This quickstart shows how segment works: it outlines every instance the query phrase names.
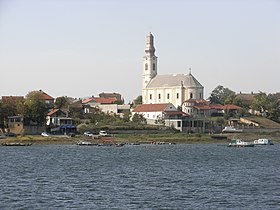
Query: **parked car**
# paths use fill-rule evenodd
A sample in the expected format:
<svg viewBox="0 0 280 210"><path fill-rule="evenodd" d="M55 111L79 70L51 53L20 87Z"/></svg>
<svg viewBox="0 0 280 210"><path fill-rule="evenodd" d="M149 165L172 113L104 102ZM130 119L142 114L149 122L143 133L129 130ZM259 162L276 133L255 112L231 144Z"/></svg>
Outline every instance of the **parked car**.
<svg viewBox="0 0 280 210"><path fill-rule="evenodd" d="M94 134L88 131L83 133L85 134L83 135L90 137L94 136L92 135Z"/></svg>
<svg viewBox="0 0 280 210"><path fill-rule="evenodd" d="M100 137L101 136L108 136L107 132L102 130L99 132Z"/></svg>
<svg viewBox="0 0 280 210"><path fill-rule="evenodd" d="M41 136L48 137L50 135L46 132L42 132L41 135Z"/></svg>

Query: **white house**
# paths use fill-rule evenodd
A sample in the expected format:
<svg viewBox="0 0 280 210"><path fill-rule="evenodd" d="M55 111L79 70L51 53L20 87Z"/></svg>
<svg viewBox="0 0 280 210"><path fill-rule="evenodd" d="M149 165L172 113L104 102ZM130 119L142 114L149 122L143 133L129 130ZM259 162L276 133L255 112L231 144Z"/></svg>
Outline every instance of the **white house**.
<svg viewBox="0 0 280 210"><path fill-rule="evenodd" d="M137 106L133 111L132 109L132 114L134 115L135 113L143 115L143 117L147 120L147 124L157 124L158 121L160 125L163 121L165 126L175 126L173 127L181 131L182 131L183 119L186 115L186 114L180 111L178 111L174 105L170 103L164 103L162 104L141 104Z"/></svg>

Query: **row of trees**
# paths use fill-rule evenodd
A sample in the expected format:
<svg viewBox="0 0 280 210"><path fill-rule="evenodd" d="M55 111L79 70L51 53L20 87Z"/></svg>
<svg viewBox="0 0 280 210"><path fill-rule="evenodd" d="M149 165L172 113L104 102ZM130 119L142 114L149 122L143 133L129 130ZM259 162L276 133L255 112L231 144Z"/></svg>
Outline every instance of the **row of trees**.
<svg viewBox="0 0 280 210"><path fill-rule="evenodd" d="M220 85L219 84L211 93L209 99L211 104L234 104L240 106L245 110L247 111L250 109L255 111L265 117L272 120L279 122L280 113L279 98L276 94L267 94L263 92L260 92L254 95L254 97L251 103L249 104L243 102L237 94L233 91Z"/></svg>
<svg viewBox="0 0 280 210"><path fill-rule="evenodd" d="M47 107L40 91L32 91L26 95L25 99L19 98L8 100L4 102L0 100L0 128L4 128L6 121L7 120L9 116L22 115L24 115L26 120L35 122L40 125L44 124L46 120L46 116L48 111L48 107Z"/></svg>

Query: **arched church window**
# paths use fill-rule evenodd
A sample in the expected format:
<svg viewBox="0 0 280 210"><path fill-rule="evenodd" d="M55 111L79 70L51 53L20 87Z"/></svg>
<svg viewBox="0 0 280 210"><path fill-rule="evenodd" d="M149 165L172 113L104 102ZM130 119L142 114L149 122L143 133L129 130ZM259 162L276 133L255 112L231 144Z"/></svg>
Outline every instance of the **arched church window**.
<svg viewBox="0 0 280 210"><path fill-rule="evenodd" d="M153 62L153 70L155 70L155 64Z"/></svg>
<svg viewBox="0 0 280 210"><path fill-rule="evenodd" d="M177 93L177 99L179 99L179 93Z"/></svg>
<svg viewBox="0 0 280 210"><path fill-rule="evenodd" d="M202 93L200 93L200 99L202 99Z"/></svg>
<svg viewBox="0 0 280 210"><path fill-rule="evenodd" d="M168 92L167 97L168 100L170 96Z"/></svg>
<svg viewBox="0 0 280 210"><path fill-rule="evenodd" d="M152 94L150 94L150 99L152 99Z"/></svg>
<svg viewBox="0 0 280 210"><path fill-rule="evenodd" d="M148 70L148 64L146 62L145 66L145 70Z"/></svg>
<svg viewBox="0 0 280 210"><path fill-rule="evenodd" d="M194 98L193 97L193 93L190 93L190 99Z"/></svg>
<svg viewBox="0 0 280 210"><path fill-rule="evenodd" d="M159 93L158 95L158 99L161 99L161 95Z"/></svg>

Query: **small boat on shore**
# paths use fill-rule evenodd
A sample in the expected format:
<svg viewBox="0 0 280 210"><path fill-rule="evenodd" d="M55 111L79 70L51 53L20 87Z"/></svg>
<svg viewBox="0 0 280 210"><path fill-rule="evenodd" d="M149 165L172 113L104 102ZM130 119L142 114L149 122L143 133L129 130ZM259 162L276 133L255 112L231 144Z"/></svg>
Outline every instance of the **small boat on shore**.
<svg viewBox="0 0 280 210"><path fill-rule="evenodd" d="M260 139L254 140L254 145L274 145L271 139L267 139L263 138L264 139Z"/></svg>
<svg viewBox="0 0 280 210"><path fill-rule="evenodd" d="M33 144L31 143L25 143L13 142L7 143L8 142L0 144L3 146L30 146Z"/></svg>
<svg viewBox="0 0 280 210"><path fill-rule="evenodd" d="M98 146L98 144L91 143L91 142L84 141L80 141L76 143L77 145L82 146Z"/></svg>
<svg viewBox="0 0 280 210"><path fill-rule="evenodd" d="M228 146L231 147L254 147L254 144L250 142L246 142L242 140L238 139L232 139Z"/></svg>

